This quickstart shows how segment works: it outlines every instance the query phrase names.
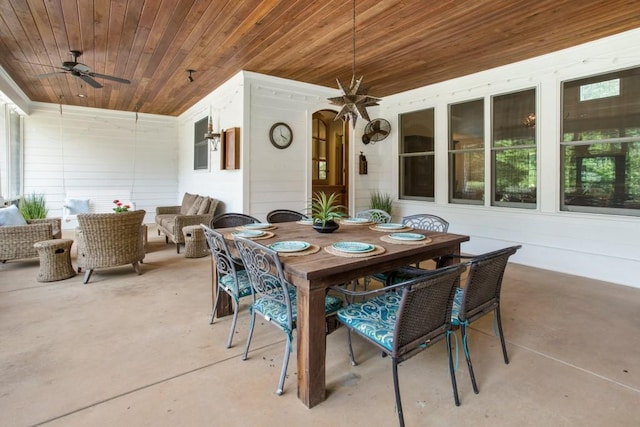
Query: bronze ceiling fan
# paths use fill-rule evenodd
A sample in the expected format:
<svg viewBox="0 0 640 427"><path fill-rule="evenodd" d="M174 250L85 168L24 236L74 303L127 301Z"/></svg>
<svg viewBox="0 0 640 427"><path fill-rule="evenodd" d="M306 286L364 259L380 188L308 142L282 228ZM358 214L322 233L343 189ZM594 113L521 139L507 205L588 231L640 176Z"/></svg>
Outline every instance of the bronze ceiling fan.
<svg viewBox="0 0 640 427"><path fill-rule="evenodd" d="M78 57L81 56L82 52L75 50L71 50L70 53L72 57L72 61L64 61L60 67L42 64L33 64L37 65L56 68L62 70L38 75L34 77L40 78L44 78L59 74L67 73L79 78L94 88L103 88L102 84L94 79L97 78L114 81L119 83L130 84L131 81L123 78L92 72L90 68L86 65L77 61Z"/></svg>

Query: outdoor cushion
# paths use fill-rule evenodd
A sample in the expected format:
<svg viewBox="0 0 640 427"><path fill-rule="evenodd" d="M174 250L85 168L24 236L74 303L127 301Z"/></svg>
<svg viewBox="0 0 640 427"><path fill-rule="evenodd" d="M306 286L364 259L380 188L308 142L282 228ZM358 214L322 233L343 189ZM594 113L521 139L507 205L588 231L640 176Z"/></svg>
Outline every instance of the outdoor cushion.
<svg viewBox="0 0 640 427"><path fill-rule="evenodd" d="M67 199L64 206L68 209L71 215L75 215L83 213L89 213L90 209L90 203L89 199Z"/></svg>
<svg viewBox="0 0 640 427"><path fill-rule="evenodd" d="M400 303L401 295L395 292L388 292L359 303L354 303L337 311L337 316L340 321L355 330L373 340L377 343L392 352L393 339L393 335L397 317L397 311Z"/></svg>
<svg viewBox="0 0 640 427"><path fill-rule="evenodd" d="M211 201L210 197L203 196L203 199L196 214L199 215L207 214L208 213Z"/></svg>
<svg viewBox="0 0 640 427"><path fill-rule="evenodd" d="M250 295L251 293L251 286L249 278L246 270L236 271L236 276L238 281L239 289L240 287L238 294L239 298ZM225 289L236 295L236 283L232 275L228 274L221 277L220 280L220 285Z"/></svg>
<svg viewBox="0 0 640 427"><path fill-rule="evenodd" d="M459 315L464 294L464 288L456 288L456 292L454 298L452 309L451 322L453 326L457 326L461 323L458 317Z"/></svg>
<svg viewBox="0 0 640 427"><path fill-rule="evenodd" d="M0 208L0 226L11 226L26 225L27 223L17 207L18 206L12 205L5 208Z"/></svg>
<svg viewBox="0 0 640 427"><path fill-rule="evenodd" d="M185 192L182 202L180 212L182 214L188 214L189 211L191 207L199 195L195 194L191 194L187 192Z"/></svg>
<svg viewBox="0 0 640 427"><path fill-rule="evenodd" d="M198 195L189 209L187 213L187 215L196 215L204 199L204 197Z"/></svg>
<svg viewBox="0 0 640 427"><path fill-rule="evenodd" d="M260 313L268 320L275 322L282 328L286 330L287 320L287 316L286 305L270 299L262 298L258 298L252 306L254 310ZM334 313L342 307L342 301L341 299L331 295L327 295L325 298L325 313L330 314ZM294 326L297 318L297 305L296 290L294 286L288 287L291 304L292 314L292 318Z"/></svg>

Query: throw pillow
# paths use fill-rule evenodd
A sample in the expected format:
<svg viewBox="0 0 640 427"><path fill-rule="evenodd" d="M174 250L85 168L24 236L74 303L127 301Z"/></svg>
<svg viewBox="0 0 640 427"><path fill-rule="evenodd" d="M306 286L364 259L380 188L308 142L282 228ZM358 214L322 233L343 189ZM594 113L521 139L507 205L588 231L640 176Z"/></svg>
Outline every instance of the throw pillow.
<svg viewBox="0 0 640 427"><path fill-rule="evenodd" d="M208 213L210 205L210 198L208 197L204 197L202 202L197 212L197 215L203 215Z"/></svg>
<svg viewBox="0 0 640 427"><path fill-rule="evenodd" d="M66 208L69 210L69 214L74 215L86 213L89 213L90 209L90 203L89 199L67 199L64 206Z"/></svg>
<svg viewBox="0 0 640 427"><path fill-rule="evenodd" d="M191 207L188 212L187 215L196 215L204 199L204 197L202 196L198 196L191 206Z"/></svg>
<svg viewBox="0 0 640 427"><path fill-rule="evenodd" d="M17 206L13 205L5 208L0 208L0 226L9 226L26 225L27 223L22 215L19 210Z"/></svg>
<svg viewBox="0 0 640 427"><path fill-rule="evenodd" d="M182 202L180 212L180 214L188 214L188 213L198 196L197 194L191 194L187 192L185 192Z"/></svg>

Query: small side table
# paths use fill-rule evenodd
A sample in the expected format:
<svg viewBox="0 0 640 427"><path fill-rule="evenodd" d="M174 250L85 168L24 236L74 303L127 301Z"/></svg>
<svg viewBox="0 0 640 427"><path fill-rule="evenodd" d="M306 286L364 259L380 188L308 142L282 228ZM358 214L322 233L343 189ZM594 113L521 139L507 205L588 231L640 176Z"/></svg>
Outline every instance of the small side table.
<svg viewBox="0 0 640 427"><path fill-rule="evenodd" d="M208 249L204 232L199 225L193 225L189 226L183 227L182 231L185 238L185 245L184 256L187 258L198 258L206 256L210 254L209 249Z"/></svg>
<svg viewBox="0 0 640 427"><path fill-rule="evenodd" d="M37 278L38 282L46 282L62 280L75 276L76 273L73 268L71 263L70 252L73 240L67 239L53 239L35 243L34 246L38 252L40 263L40 269Z"/></svg>

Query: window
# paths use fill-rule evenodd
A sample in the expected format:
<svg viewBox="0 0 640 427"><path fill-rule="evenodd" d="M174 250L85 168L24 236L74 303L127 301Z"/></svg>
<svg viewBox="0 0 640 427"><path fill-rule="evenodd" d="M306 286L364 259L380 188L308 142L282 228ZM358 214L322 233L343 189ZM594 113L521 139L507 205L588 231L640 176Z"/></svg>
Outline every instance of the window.
<svg viewBox="0 0 640 427"><path fill-rule="evenodd" d="M4 103L0 100L0 190L0 202L4 197L7 201L16 200L23 192L23 137L22 133L23 123L23 117L13 109L10 104Z"/></svg>
<svg viewBox="0 0 640 427"><path fill-rule="evenodd" d="M209 160L208 140L206 140L204 136L208 128L208 119L206 117L194 123L194 170L208 170L209 166L208 162Z"/></svg>
<svg viewBox="0 0 640 427"><path fill-rule="evenodd" d="M634 68L562 83L562 131L560 145L561 153L561 210L572 211L640 216L640 68Z"/></svg>
<svg viewBox="0 0 640 427"><path fill-rule="evenodd" d="M434 108L402 114L400 116L400 145L399 149L400 175L400 199L434 200L435 174L434 117Z"/></svg>
<svg viewBox="0 0 640 427"><path fill-rule="evenodd" d="M449 186L450 190L449 201L455 203L483 204L485 183L484 174L485 145L484 140L484 99L449 105Z"/></svg>
<svg viewBox="0 0 640 427"><path fill-rule="evenodd" d="M492 205L525 208L535 208L537 204L537 149L535 128L536 124L536 93L535 88L523 91L507 94L492 97L492 134L491 157L492 185Z"/></svg>
<svg viewBox="0 0 640 427"><path fill-rule="evenodd" d="M324 120L314 117L312 121L312 158L313 180L315 184L325 184L328 182L327 169L327 152L328 140L327 125Z"/></svg>

